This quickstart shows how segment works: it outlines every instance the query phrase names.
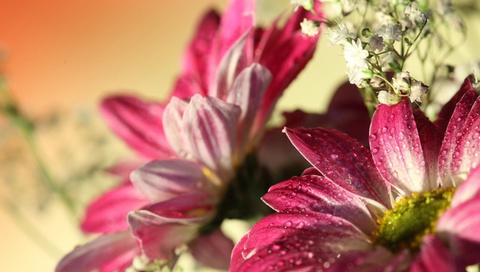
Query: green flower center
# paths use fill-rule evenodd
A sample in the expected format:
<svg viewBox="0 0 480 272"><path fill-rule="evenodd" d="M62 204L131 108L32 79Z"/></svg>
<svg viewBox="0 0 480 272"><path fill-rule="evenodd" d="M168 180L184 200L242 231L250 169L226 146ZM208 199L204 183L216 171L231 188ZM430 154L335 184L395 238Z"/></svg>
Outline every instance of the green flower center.
<svg viewBox="0 0 480 272"><path fill-rule="evenodd" d="M438 219L449 207L455 189L451 188L445 188L418 194L413 193L411 197L405 197L395 203L393 209L387 210L383 218L377 221L378 226L377 230L373 233L374 242L387 248L394 252L407 248L414 252L418 250L422 240L425 235L435 233L436 223Z"/></svg>

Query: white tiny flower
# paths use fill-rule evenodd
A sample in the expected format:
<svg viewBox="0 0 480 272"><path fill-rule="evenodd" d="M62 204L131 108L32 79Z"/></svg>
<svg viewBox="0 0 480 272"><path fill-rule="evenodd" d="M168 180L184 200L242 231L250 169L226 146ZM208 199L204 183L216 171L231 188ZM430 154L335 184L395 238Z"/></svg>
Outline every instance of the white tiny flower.
<svg viewBox="0 0 480 272"><path fill-rule="evenodd" d="M304 19L300 24L303 35L304 34L308 36L313 37L319 34L319 28L317 22L312 20L309 20L305 18Z"/></svg>
<svg viewBox="0 0 480 272"><path fill-rule="evenodd" d="M396 62L400 61L398 55L393 52L388 52L384 54L381 54L380 59L382 66L382 71L390 71L392 70L390 66Z"/></svg>
<svg viewBox="0 0 480 272"><path fill-rule="evenodd" d="M403 94L407 93L410 88L410 84L411 80L410 77L409 72L398 72L400 73L396 73L392 80L392 83L395 93L399 94Z"/></svg>
<svg viewBox="0 0 480 272"><path fill-rule="evenodd" d="M356 39L358 40L356 42L352 40L351 42L347 42L344 47L344 57L347 63L347 67L352 68L356 67L363 68L362 70L364 70L368 69L368 62L367 64L366 59L369 55L368 51L363 49L362 43L360 39Z"/></svg>
<svg viewBox="0 0 480 272"><path fill-rule="evenodd" d="M410 5L405 8L405 19L407 19L411 22L416 24L415 25L418 27L422 27L425 24L427 20L427 16L416 7L411 5Z"/></svg>
<svg viewBox="0 0 480 272"><path fill-rule="evenodd" d="M389 92L383 90L379 92L378 97L378 101L382 104L389 105L389 106L398 104L401 100L401 99L398 95L389 93Z"/></svg>
<svg viewBox="0 0 480 272"><path fill-rule="evenodd" d="M290 0L290 4L294 6L296 10L299 6L301 6L306 10L313 10L314 0Z"/></svg>
<svg viewBox="0 0 480 272"><path fill-rule="evenodd" d="M415 80L412 84L410 90L409 98L411 102L418 101L416 102L421 102L421 97L426 93L428 89L426 85L422 84L422 82L418 81Z"/></svg>
<svg viewBox="0 0 480 272"><path fill-rule="evenodd" d="M386 42L396 41L400 41L401 39L401 33L400 26L397 24L390 24L386 25L382 25L378 30L377 34L383 38Z"/></svg>
<svg viewBox="0 0 480 272"><path fill-rule="evenodd" d="M363 72L364 68L362 67L350 67L350 70L347 72L346 73L348 77L350 83L353 84L357 85L359 87L361 86L363 81L365 77L365 75Z"/></svg>
<svg viewBox="0 0 480 272"><path fill-rule="evenodd" d="M339 26L335 28L330 28L330 33L327 34L327 36L330 41L330 45L335 45L344 44L347 40L347 38L353 38L356 36L352 33L349 33L349 32L346 25L342 23L342 24L337 25Z"/></svg>
<svg viewBox="0 0 480 272"><path fill-rule="evenodd" d="M369 44L371 49L375 51L379 51L383 50L384 46L383 42L383 38L375 34L370 39L370 40Z"/></svg>

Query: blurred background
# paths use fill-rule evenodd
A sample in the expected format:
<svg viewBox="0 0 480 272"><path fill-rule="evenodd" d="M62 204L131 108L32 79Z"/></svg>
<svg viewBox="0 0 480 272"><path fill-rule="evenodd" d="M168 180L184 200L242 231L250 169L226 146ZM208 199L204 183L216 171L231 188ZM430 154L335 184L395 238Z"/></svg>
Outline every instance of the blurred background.
<svg viewBox="0 0 480 272"><path fill-rule="evenodd" d="M224 9L228 0L177 1L147 0L80 0L76 1L53 0L36 1L24 0L0 0L0 72L5 80L0 86L0 106L13 97L16 109L35 122L36 138L33 144L12 122L0 116L0 250L0 262L2 271L52 271L60 257L77 245L91 239L78 232L77 220L61 203L62 199L48 191L45 184L39 182L46 173L56 182L64 184L77 205L78 217L82 206L116 182L102 173L102 169L128 153L128 149L110 133L101 119L97 107L102 97L113 93L126 92L161 101L171 88L180 66L181 55L196 27L196 22L208 8ZM314 60L287 91L280 101L279 110L290 110L301 108L317 112L325 110L328 100L336 86L346 79L343 56L339 48L329 46L326 37L322 37ZM259 5L259 17L265 22L291 7L288 0L262 0ZM464 62L478 55L479 34L470 33L470 37L455 61ZM479 16L470 16L468 22L469 30L480 25ZM11 96L4 95L8 91Z"/></svg>

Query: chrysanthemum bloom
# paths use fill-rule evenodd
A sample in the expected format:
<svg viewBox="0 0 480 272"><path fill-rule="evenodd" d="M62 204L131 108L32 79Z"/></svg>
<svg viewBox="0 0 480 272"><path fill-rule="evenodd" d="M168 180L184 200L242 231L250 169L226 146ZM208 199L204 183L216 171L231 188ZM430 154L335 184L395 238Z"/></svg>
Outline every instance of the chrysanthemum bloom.
<svg viewBox="0 0 480 272"><path fill-rule="evenodd" d="M470 79L466 79L457 95L445 106L434 123L430 122L421 111L413 110L406 99L395 106L380 105L373 116L370 131L370 149L365 148L355 140L334 130L320 128L312 129L286 129L286 134L298 150L313 166L300 175L272 187L262 200L278 212L260 220L240 242L233 251L231 271L287 271L463 271L465 267L480 263L480 101Z"/></svg>
<svg viewBox="0 0 480 272"><path fill-rule="evenodd" d="M97 269L101 271L122 270L131 265L133 256L144 254L133 262L133 267L141 270L144 265L150 265L152 259L167 259L165 263L159 262L159 266L175 262L177 248L203 234L190 248L195 257L205 264L219 268L227 268L233 243L214 227L220 223L219 214L226 215L216 207L226 195L226 189L241 167L247 154L259 140L265 124L279 96L312 57L317 39L302 36L299 23L306 13L300 10L293 15L281 29L275 24L265 30L253 27L254 0L233 0L221 20L215 12L209 12L203 19L191 44L185 53L183 70L172 95L186 99L173 98L168 109L164 105L152 102L145 102L131 96L120 96L109 98L103 103L102 108L113 130L145 160L165 159L148 164L137 171L135 186L125 184L100 197L89 208L82 226L83 230L107 234L94 241L77 249L65 257L57 267L57 271L86 271ZM131 214L129 220L132 232L140 244L140 249L131 238L125 218L129 211L144 208ZM206 222L213 223L200 231Z"/></svg>

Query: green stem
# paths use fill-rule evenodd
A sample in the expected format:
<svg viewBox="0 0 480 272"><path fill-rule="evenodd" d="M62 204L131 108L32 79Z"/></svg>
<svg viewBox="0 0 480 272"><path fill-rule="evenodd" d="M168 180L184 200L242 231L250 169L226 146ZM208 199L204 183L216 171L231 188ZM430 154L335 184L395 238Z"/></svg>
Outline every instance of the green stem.
<svg viewBox="0 0 480 272"><path fill-rule="evenodd" d="M25 139L36 162L42 177L42 181L44 182L46 187L52 192L57 195L73 217L75 217L76 213L74 202L72 200L66 193L64 189L60 186L54 182L54 180L39 151L34 138L34 134L33 125L29 121L21 118L25 120L16 124L19 129L22 133Z"/></svg>
<svg viewBox="0 0 480 272"><path fill-rule="evenodd" d="M40 153L35 140L35 133L34 124L18 110L13 99L7 89L3 85L0 78L0 94L4 100L3 104L0 104L0 113L4 114L21 133L26 141L36 163L42 177L41 180L48 189L59 197L61 201L67 209L70 215L76 220L76 212L74 203L70 197L66 193L64 189L55 182L49 170Z"/></svg>

